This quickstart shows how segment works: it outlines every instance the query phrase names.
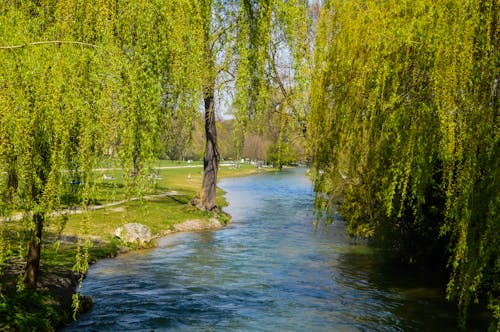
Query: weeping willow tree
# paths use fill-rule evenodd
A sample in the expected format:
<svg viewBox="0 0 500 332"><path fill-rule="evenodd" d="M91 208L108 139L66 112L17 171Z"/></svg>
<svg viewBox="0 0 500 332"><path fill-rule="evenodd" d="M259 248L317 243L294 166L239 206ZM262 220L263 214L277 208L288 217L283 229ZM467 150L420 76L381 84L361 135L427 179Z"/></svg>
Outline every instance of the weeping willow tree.
<svg viewBox="0 0 500 332"><path fill-rule="evenodd" d="M278 134L274 138L268 154L280 169L290 153L290 137L297 132L305 133L305 116L308 108L309 90L311 41L312 35L312 22L309 2L299 1L256 1L244 2L240 14L246 24L239 24L238 35L239 64L237 71L235 104L237 125L236 150L244 146L246 138L252 138L256 131L261 137L266 129L270 135L270 123L278 123Z"/></svg>
<svg viewBox="0 0 500 332"><path fill-rule="evenodd" d="M45 0L41 1L3 2L0 11L0 50L2 57L0 79L0 173L1 213L6 216L19 212L26 216L18 227L30 234L24 246L27 251L24 286L36 289L43 231L53 213L71 205L79 206L85 211L92 201L95 190L93 167L111 150L116 151L122 161L131 195L141 194L141 181L147 174L147 165L160 141L162 131L168 131L168 123L176 123L189 128L200 107L204 108L206 136L205 171L198 207L211 211L215 209L215 192L219 159L215 121L215 94L222 81L236 72L240 98L246 99L241 114L257 114L266 104L270 68L269 53L273 33L280 24L288 45L301 45L305 23L300 21L307 2L257 1L168 1L152 0L136 2L124 1ZM74 269L84 273L88 265L88 241L84 241ZM65 201L66 191L76 191L68 183L78 183L76 199ZM83 214L82 239L90 222L88 214ZM295 59L294 47L289 46L289 59ZM5 257L8 247L1 245L1 257ZM293 99L289 93L285 99L290 106ZM129 172L135 174L133 180L128 176ZM295 8L291 15L286 12Z"/></svg>
<svg viewBox="0 0 500 332"><path fill-rule="evenodd" d="M270 92L273 87L273 79L279 78L280 73L275 63L273 68L272 57L276 55L276 48L281 45L289 50L285 55L293 66L289 71L297 73L297 77L289 77L287 82L297 91L304 91L299 85L305 86L305 80L299 74L305 65L305 57L308 51L304 44L308 33L309 21L307 15L308 6L306 1L270 1L237 0L227 1L207 0L198 2L199 15L203 29L203 38L201 48L203 52L201 73L204 105L205 130L206 142L204 158L204 171L202 187L198 195L191 202L202 210L217 211L215 200L217 176L217 172L220 156L218 149L216 123L216 96L230 81L235 90L235 117L239 125L237 129L237 146L242 147L241 139L246 125L249 121L259 121L263 113L269 109ZM298 103L298 93L294 94L287 90L281 78L281 83L285 93L283 102L290 106L294 103Z"/></svg>
<svg viewBox="0 0 500 332"><path fill-rule="evenodd" d="M193 1L153 1L131 2L124 1L116 3L115 42L123 59L119 70L121 90L117 92L118 116L119 121L116 130L117 149L127 173L134 176L128 178L133 195L140 194L149 172L142 171L155 158L162 138L171 130L170 125L174 123L182 129L190 130L194 118L199 109L201 93L199 89L202 81L202 52L199 47L203 35L196 5ZM163 144L172 144L171 140Z"/></svg>
<svg viewBox="0 0 500 332"><path fill-rule="evenodd" d="M214 99L220 71L231 67L257 69L246 79L243 74L238 82L250 82L248 91L258 91L258 97L250 94L247 105L254 104L263 105L266 96L265 69L272 10L284 5L279 2L172 1L110 2L103 1L48 1L3 3L1 10L2 80L1 95L1 171L2 215L22 211L29 217L21 227L30 233L24 283L27 288L36 288L43 229L51 214L69 203L63 201L68 182L80 183L76 203L85 209L93 199L93 167L112 145L118 152L127 174L132 171L139 179L144 176L143 168L154 154L161 132L172 117L188 128L200 105L204 105L206 136L205 171L199 207L205 210L214 210L218 160ZM87 254L84 249L77 262L79 272L85 272ZM256 53L248 56L242 51L254 45ZM128 185L135 190L140 182L133 179ZM247 106L253 112L263 106Z"/></svg>
<svg viewBox="0 0 500 332"><path fill-rule="evenodd" d="M79 19L68 20L68 3L53 2L40 5L30 2L23 2L14 4L2 4L1 37L2 53L0 101L1 108L0 137L2 215L20 211L24 211L21 228L28 232L27 254L23 282L27 288L35 289L39 273L41 242L44 225L49 221L51 213L61 206L68 174L79 173L79 183L86 183L80 189L81 205L85 206L89 203L91 162L105 140L107 114L99 111L107 105L109 96L108 83L110 74L106 54L98 46L106 36L96 36L92 31L105 29L109 21L97 13L99 5L92 9L91 13L96 14L91 22L83 22ZM5 254L6 247L2 246L1 251ZM55 17L66 17L57 21ZM82 6L81 10L91 10Z"/></svg>
<svg viewBox="0 0 500 332"><path fill-rule="evenodd" d="M0 174L1 216L8 216L19 212L25 216L16 229L28 233L27 243L20 243L27 251L23 282L24 286L32 289L36 288L39 271L43 230L56 211L74 204L85 210L92 201L94 192L93 168L112 146L117 149L127 173L133 169L141 179L143 165L153 154L159 131L169 129L161 127L175 112L187 120L182 124L186 126L199 104L195 87L199 86L197 39L199 32L192 18L194 4L190 1L165 2L161 1L128 2L88 1L3 2L0 11L0 50L2 58L0 69ZM78 272L85 272L88 265L88 241L81 240L75 268ZM76 187L67 183L76 184L77 198L70 202L65 200L67 190L74 192ZM9 248L3 236L0 257L5 258ZM84 238L90 221L86 214L80 235ZM2 222L3 235L10 237L9 224ZM131 189L141 185L140 179L129 184Z"/></svg>
<svg viewBox="0 0 500 332"><path fill-rule="evenodd" d="M347 222L349 234L371 238L374 243L395 253L403 260L412 263L433 260L446 267L450 277L447 289L448 297L458 302L461 324L465 324L468 305L472 302L486 302L500 325L500 259L498 253L500 234L498 169L499 159L498 97L499 91L499 2L478 0L462 1L325 1L317 24L314 79L312 85L312 107L309 131L318 175L315 184L318 195L317 202L319 207L331 213L337 207Z"/></svg>

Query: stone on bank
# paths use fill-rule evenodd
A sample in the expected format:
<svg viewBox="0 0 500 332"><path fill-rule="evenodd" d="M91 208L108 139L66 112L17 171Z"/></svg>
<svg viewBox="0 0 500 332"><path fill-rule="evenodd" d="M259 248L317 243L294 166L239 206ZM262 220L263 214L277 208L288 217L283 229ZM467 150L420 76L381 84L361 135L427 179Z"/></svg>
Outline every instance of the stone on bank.
<svg viewBox="0 0 500 332"><path fill-rule="evenodd" d="M142 224L136 223L129 223L120 227L115 230L115 236L125 243L137 243L143 245L151 241L153 238L151 231L148 227Z"/></svg>

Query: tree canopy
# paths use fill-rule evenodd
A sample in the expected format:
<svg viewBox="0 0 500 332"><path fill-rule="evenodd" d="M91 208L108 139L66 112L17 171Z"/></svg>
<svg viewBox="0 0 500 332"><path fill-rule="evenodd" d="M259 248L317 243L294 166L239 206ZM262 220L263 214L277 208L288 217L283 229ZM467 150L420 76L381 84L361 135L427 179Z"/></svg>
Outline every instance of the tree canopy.
<svg viewBox="0 0 500 332"><path fill-rule="evenodd" d="M498 121L499 67L499 2L478 0L464 1L333 1L325 1L318 23L315 48L315 71L312 86L311 110L309 127L316 168L320 170L316 182L316 191L329 194L318 196L318 205L332 211L341 198L339 210L348 223L348 231L353 235L371 238L377 244L394 252L405 261L422 263L436 257L449 270L448 296L458 302L463 323L469 302L487 301L499 322L500 260L498 253L500 228L499 209L499 134Z"/></svg>
<svg viewBox="0 0 500 332"><path fill-rule="evenodd" d="M92 203L94 194L93 169L101 159L109 155L118 156L127 176L127 187L131 195L140 195L150 160L157 154L162 145L172 144L175 138L168 133L174 124L181 133L191 129L199 111L204 108L206 140L204 185L200 193L200 209L211 210L215 208L215 190L219 157L215 121L215 94L229 77L238 91L239 114L252 116L260 113L267 102L268 79L266 75L270 67L268 48L275 33L288 38L287 50L293 51L294 40L303 40L298 34L305 26L293 24L307 8L306 2L256 1L198 1L186 0L166 1L70 1L46 0L41 1L2 2L0 10L0 49L2 60L0 67L0 192L2 196L0 211L4 217L21 211L25 216L19 226L30 234L24 249L28 250L24 286L35 289L38 273L42 233L52 214L63 207L77 205L85 209ZM75 269L83 273L87 267L84 249ZM9 250L2 245L0 258Z"/></svg>
<svg viewBox="0 0 500 332"><path fill-rule="evenodd" d="M52 213L64 206L78 205L85 209L93 200L93 169L98 161L110 153L118 155L127 174L133 171L137 176L130 180L131 193L140 191L145 175L141 171L153 156L162 131L168 131L169 118L180 118L183 126L187 126L198 110L201 79L201 52L198 47L201 29L196 3L189 1L164 2L156 1L131 2L83 1L2 2L0 19L2 63L0 69L0 138L0 186L2 216L21 211L26 215L20 227L30 232L24 286L35 289L38 273L42 232ZM84 273L88 265L84 249L74 268ZM1 247L2 258L9 249L5 246Z"/></svg>

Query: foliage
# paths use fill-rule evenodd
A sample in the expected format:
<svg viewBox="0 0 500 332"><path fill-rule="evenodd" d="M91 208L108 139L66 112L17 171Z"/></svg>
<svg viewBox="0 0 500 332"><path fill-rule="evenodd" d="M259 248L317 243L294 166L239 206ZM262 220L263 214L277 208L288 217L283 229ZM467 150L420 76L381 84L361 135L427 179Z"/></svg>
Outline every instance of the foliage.
<svg viewBox="0 0 500 332"><path fill-rule="evenodd" d="M290 132L295 132L299 126L305 131L304 123L309 93L310 64L311 22L308 2L300 1L244 1L239 15L244 18L245 24L238 24L237 48L239 60L236 73L236 94L233 106L235 110L236 123L234 127L236 158L239 159L249 147L246 140L252 140L251 145L261 144L256 139L256 134L260 138L264 137L264 145L274 144L279 146L288 144Z"/></svg>
<svg viewBox="0 0 500 332"><path fill-rule="evenodd" d="M140 196L148 184L146 168L158 145L160 126L166 126L173 113L184 119L181 125L186 127L200 104L198 90L201 79L199 73L200 55L198 44L199 30L193 17L194 4L190 1L163 2L157 1L132 2L120 1L46 1L2 2L0 10L0 51L2 55L0 76L0 216L21 212L33 218L22 218L22 227L30 234L27 247L25 282L27 287L35 289L38 275L42 233L52 223L49 217L53 212L71 205L81 206L84 213L78 234L80 239L74 269L83 276L88 266L90 241L84 240L90 228L91 221L87 207L96 201L97 190L94 169L98 159L106 155L118 155L127 175L124 186L127 196ZM6 238L0 238L0 257L6 257ZM187 57L194 61L180 61ZM52 218L56 221L65 218Z"/></svg>
<svg viewBox="0 0 500 332"><path fill-rule="evenodd" d="M139 197L150 191L152 159L163 151L180 152L164 146L189 141L192 124L203 104L208 112L204 119L212 125L205 138L212 146L215 173L209 185L215 195L218 160L214 104L215 91L227 77L234 76L240 115L250 118L268 110L268 97L273 80L278 81L283 95L281 119L305 100L297 98L306 81L300 74L305 63L307 26L306 1L198 1L188 0L164 1L43 0L39 1L2 1L0 9L0 151L0 216L22 213L28 217L19 220L22 232L30 235L18 241L26 253L26 287L36 288L43 232L49 227L63 228L68 220L64 218L50 218L64 208L76 207L82 210L75 270L83 276L87 268L91 243L87 237L94 224L88 207L99 201L104 190L95 167L106 157L120 159L114 166L125 170L120 185L111 186L116 196ZM284 44L292 68L286 76L276 61L277 51ZM7 241L3 235L0 239L0 262L6 255ZM170 132L172 126L179 128Z"/></svg>
<svg viewBox="0 0 500 332"><path fill-rule="evenodd" d="M471 0L467 1L340 1L325 1L318 21L315 51L315 71L312 86L312 107L309 130L318 176L315 183L318 194L318 204L331 211L341 197L340 211L347 222L350 234L368 237L409 262L422 262L437 258L449 269L448 297L459 304L461 323L465 322L468 303L488 300L498 322L498 299L500 295L498 246L500 233L498 179L499 123L498 119L499 31L498 18L500 10L498 1Z"/></svg>
<svg viewBox="0 0 500 332"><path fill-rule="evenodd" d="M299 160L306 160L307 156L304 148L305 144L305 138L302 131L294 115L285 111L279 96L276 92L269 102L269 109L264 112L261 116L261 120L247 125L245 130L243 147L239 155L243 158L263 161L274 164L278 168L285 164L295 163Z"/></svg>
<svg viewBox="0 0 500 332"><path fill-rule="evenodd" d="M23 290L2 298L0 301L0 315L3 319L0 323L0 329L4 331L53 331L53 326L58 320L58 313L55 307L46 303L50 300L50 295L46 293L42 293L31 290Z"/></svg>

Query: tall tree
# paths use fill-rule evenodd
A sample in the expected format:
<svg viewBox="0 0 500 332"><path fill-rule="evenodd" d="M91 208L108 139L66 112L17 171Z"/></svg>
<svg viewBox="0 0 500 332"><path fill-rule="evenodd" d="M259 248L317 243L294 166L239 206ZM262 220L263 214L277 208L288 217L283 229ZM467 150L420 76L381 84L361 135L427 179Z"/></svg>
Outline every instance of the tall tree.
<svg viewBox="0 0 500 332"><path fill-rule="evenodd" d="M268 109L270 94L272 88L271 71L275 78L278 73L276 65L272 68L272 57L276 56L277 39L286 51L285 55L295 67L289 70L297 74L294 78L290 78L289 83L295 86L297 91L301 91L299 79L307 49L304 44L309 22L307 15L307 1L265 1L245 0L221 1L201 1L199 7L203 30L203 47L204 54L203 69L203 93L205 121L206 145L204 159L204 173L201 191L193 201L195 205L204 210L216 210L216 192L217 170L220 157L217 145L217 135L215 121L215 100L216 92L228 79L232 80L236 89L235 106L237 110L235 116L240 124L250 121L258 121ZM298 100L298 95L287 94L285 98L289 107ZM274 49L274 54L269 50Z"/></svg>
<svg viewBox="0 0 500 332"><path fill-rule="evenodd" d="M238 41L241 57L236 84L236 106L239 112L237 116L238 123L245 133L248 128L256 127L265 128L270 118L279 118L279 131L274 140L273 153L277 166L281 168L282 164L281 156L286 154L288 132L299 126L305 136L306 129L306 117L309 99L310 58L312 39L311 29L312 19L308 1L275 1L248 3L243 6L242 16L246 18L247 23L240 28L240 34L249 36Z"/></svg>
<svg viewBox="0 0 500 332"><path fill-rule="evenodd" d="M203 75L202 90L204 110L205 143L204 162L204 170L202 183L202 187L197 197L193 198L193 204L202 210L211 211L216 210L216 195L217 175L220 158L217 142L216 113L215 115L215 95L217 68L216 67L216 57L213 32L212 20L214 0L204 0L200 2L199 8L203 37L202 41L203 59Z"/></svg>
<svg viewBox="0 0 500 332"><path fill-rule="evenodd" d="M0 11L0 50L2 57L0 72L0 138L0 189L2 197L1 212L7 214L15 209L33 214L25 226L30 234L24 285L31 288L36 287L43 229L51 214L64 204L63 198L68 182L78 183L78 199L74 202L85 209L92 200L93 170L94 163L112 145L122 159L124 167L142 177L147 160L153 156L163 130L168 130L168 123L179 123L189 128L201 105L204 109L206 139L204 180L196 205L207 212L216 210L215 196L219 155L217 142L215 101L218 89L236 72L242 114L251 117L262 112L267 104L270 42L274 30L293 31L293 20L279 28L284 21L286 5L281 1L205 1L183 0L172 1L150 0L137 2L123 1L44 0L46 1L3 2ZM290 8L304 9L308 6L304 0L290 3ZM84 252L80 266L84 271L87 265ZM139 182L134 179L128 184L134 188ZM300 37L289 38L291 46Z"/></svg>
<svg viewBox="0 0 500 332"><path fill-rule="evenodd" d="M95 28L96 20L84 25L82 21L57 19L66 14L80 17L63 3L49 3L39 4L24 2L3 5L1 18L2 22L2 49L2 63L0 75L2 83L0 94L2 111L0 156L2 160L2 177L8 173L8 179L1 179L2 191L9 196L3 212L22 209L33 217L25 224L29 235L28 240L24 284L28 288L35 288L38 278L43 225L48 222L49 215L60 206L65 174L63 169L71 169L78 164L77 160L91 160L90 152L101 139L102 127L98 112L94 112L108 91L99 87L105 85L107 71L102 55L94 43L96 39L86 38L87 42L82 42L72 36L90 33ZM86 180L90 174L85 172L90 167L84 167L82 180ZM78 32L74 30L79 25L87 27ZM109 21L104 18L98 23L104 25ZM82 189L88 193L88 184ZM77 11L84 8L72 8ZM25 29L16 29L21 25Z"/></svg>
<svg viewBox="0 0 500 332"><path fill-rule="evenodd" d="M110 145L116 145L126 166L140 172L144 163L152 154L158 135L160 119L175 110L183 114L195 114L198 60L196 44L197 29L193 29L192 11L194 7L191 1L166 2L153 0L140 2L75 1L3 2L0 13L1 30L0 42L3 59L0 68L0 138L0 192L2 196L1 211L4 215L20 209L33 217L24 225L29 234L24 282L27 288L36 288L43 229L51 214L64 204L77 204L86 208L92 198L92 182L94 160L102 156ZM78 183L79 200L70 203L62 201L68 182ZM84 273L87 264L84 260L79 265ZM181 61L190 57L193 61Z"/></svg>
<svg viewBox="0 0 500 332"><path fill-rule="evenodd" d="M498 245L500 230L498 220L498 166L498 112L499 2L478 0L433 2L427 0L411 1L333 1L325 1L318 20L315 50L315 71L312 89L312 107L309 130L318 176L315 183L318 193L318 204L331 212L337 207L348 223L348 233L371 238L373 242L398 254L401 259L409 263L436 260L449 271L448 297L458 303L461 323L465 322L468 305L471 301L487 301L499 323L499 273Z"/></svg>

